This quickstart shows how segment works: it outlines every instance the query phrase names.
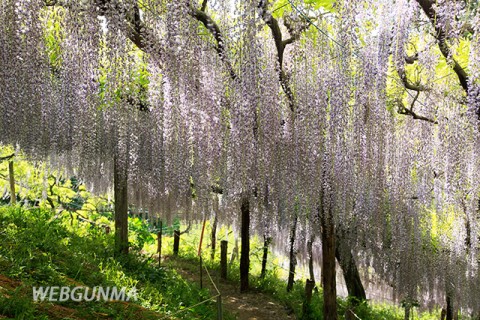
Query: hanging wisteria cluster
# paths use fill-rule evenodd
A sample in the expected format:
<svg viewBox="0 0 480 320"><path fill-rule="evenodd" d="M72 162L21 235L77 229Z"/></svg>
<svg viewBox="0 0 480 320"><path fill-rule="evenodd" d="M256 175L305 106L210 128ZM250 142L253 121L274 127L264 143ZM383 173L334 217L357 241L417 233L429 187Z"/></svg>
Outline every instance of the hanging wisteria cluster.
<svg viewBox="0 0 480 320"><path fill-rule="evenodd" d="M452 7L445 1L437 1L438 25L458 51L443 59L428 19L416 1L337 1L333 12L319 10L313 26L294 8L279 19L298 24L301 34L294 35L295 28L279 25L284 38L293 40L281 52L270 30L272 8L262 13L262 1L209 1L207 10L199 10L200 4L188 1L143 1L140 8L136 1L94 0L85 1L3 0L0 5L0 142L17 144L34 158L45 159L82 177L98 193L112 188L114 161L128 173L129 203L149 211L151 217L170 220L176 214L189 221L211 216L220 196L219 221L238 228L240 199L250 198L253 231L259 235L273 236L277 247L287 248L292 222L298 223L295 246L302 256L307 240L320 233L319 206L333 211L336 224L367 281L379 279L392 287L397 299L416 299L426 304L441 304L447 291L456 299L455 303L473 312L480 309L479 243L480 149L477 122L480 65L479 14L459 3ZM465 94L449 66L457 60L469 71L469 91ZM468 60L459 61L467 21L472 21ZM415 79L407 58L421 69L421 77ZM450 74L437 80L440 62Z"/></svg>

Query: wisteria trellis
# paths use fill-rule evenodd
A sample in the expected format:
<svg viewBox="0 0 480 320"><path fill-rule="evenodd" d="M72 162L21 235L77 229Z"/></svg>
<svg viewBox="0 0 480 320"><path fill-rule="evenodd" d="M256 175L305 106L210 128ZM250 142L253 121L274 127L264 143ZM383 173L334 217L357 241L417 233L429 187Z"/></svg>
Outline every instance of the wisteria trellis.
<svg viewBox="0 0 480 320"><path fill-rule="evenodd" d="M44 159L78 174L96 191L103 192L112 187L114 157L128 173L129 202L167 220L177 213L187 220L199 220L211 214L215 187L222 190L220 222L238 227L240 199L249 194L253 231L274 236L277 246L286 248L292 219L298 219L295 247L302 253L311 233L320 233L319 194L323 194L321 206L329 208L361 270L369 270L393 287L399 299L407 297L441 305L446 291L455 298L455 303L469 311L480 310L479 241L479 135L476 113L479 107L479 13L462 2L439 1L429 8L430 1L385 0L337 1L334 12L309 10L305 3L292 0L315 19L315 27L294 9L278 18L280 31L290 42L284 46L283 60L279 66L279 46L272 25L274 5L263 1L209 1L203 11L200 4L189 1L144 1L88 0L82 1L2 0L0 6L0 142L17 144L33 157ZM449 76L438 79L438 67L446 48ZM467 41L470 52L467 62L458 57L462 41ZM421 78L414 80L409 64L420 65ZM438 18L433 27L427 15L434 9ZM458 67L463 63L466 84ZM439 29L448 40L438 39ZM412 58L411 41L417 49ZM329 34L318 30L335 30Z"/></svg>

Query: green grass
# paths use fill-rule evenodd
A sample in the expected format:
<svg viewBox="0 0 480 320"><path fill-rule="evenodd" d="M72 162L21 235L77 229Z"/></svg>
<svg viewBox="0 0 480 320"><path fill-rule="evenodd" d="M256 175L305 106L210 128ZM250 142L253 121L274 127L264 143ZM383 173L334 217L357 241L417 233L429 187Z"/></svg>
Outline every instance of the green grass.
<svg viewBox="0 0 480 320"><path fill-rule="evenodd" d="M112 204L106 197L100 197L87 192L84 185L76 185L71 178L62 178L61 171L48 171L43 163L32 164L19 153L14 160L18 197L44 209L0 207L0 315L20 319L100 318L121 319L158 318L197 303L210 296L207 291L185 281L173 270L158 267L158 262L152 260L157 248L155 230L148 222L135 217L129 218L129 241L133 250L127 259L113 259L113 234L107 235L99 225L109 226L113 231ZM291 293L286 293L286 282L288 271L281 267L288 262L287 257L269 253L266 278L260 280L261 261L263 241L254 236L251 240L251 288L269 294L293 312L297 318L303 318L302 310L305 274L297 267L297 280ZM54 305L46 303L34 303L32 299L32 286L47 285L74 285L113 286L138 287L139 302L127 304L97 302L81 303L67 302ZM403 319L404 310L399 306L370 302L355 306L355 313L360 319L375 320ZM181 234L180 259L185 259L191 265L198 265L197 253L202 224L194 224L189 233ZM211 270L219 267L220 249L216 250L214 260L210 260L210 226L207 221L202 247L204 262ZM185 319L214 319L215 307L210 303L185 312L181 317ZM173 246L172 229L180 227L177 219L173 225L163 226L162 255L171 255ZM308 316L303 319L323 319L321 288L318 293L314 293ZM216 246L220 247L220 240L228 240L229 259L235 244L231 228L218 227ZM7 162L0 162L0 189L8 189L8 175ZM229 267L229 280L235 283L239 283L239 262L237 258ZM440 312L418 314L416 308L413 313L416 319L429 320L438 319ZM339 298L338 303L341 320L351 305L348 300ZM13 148L0 145L0 155L13 153ZM52 201L56 212L50 210L51 205L43 195L44 191ZM80 221L81 215L94 222L96 226ZM62 214L55 214L63 208L75 211L64 210ZM45 182L52 187L45 190Z"/></svg>
<svg viewBox="0 0 480 320"><path fill-rule="evenodd" d="M300 273L291 292L286 292L286 282L288 271L279 266L288 258L284 256L277 256L269 252L267 267L267 273L264 279L260 279L261 265L261 257L263 244L258 237L254 236L251 241L250 274L250 282L252 290L266 293L270 295L276 300L281 303L295 315L297 319L309 319L322 320L323 297L321 288L313 294L312 302L306 315L303 314L304 290L305 281L307 275ZM404 320L404 309L400 306L370 301L353 305L352 301L338 297L338 304L339 318L344 319L347 310L353 310L358 319L367 320ZM210 269L218 271L220 258L220 240L228 240L228 260L234 248L235 241L231 230L223 227L218 229L217 249L213 261L211 259L210 235L211 229L207 220L202 247L204 264ZM188 261L190 265L198 265L199 261L197 253L200 239L202 224L192 225L190 232L181 235L179 258ZM435 310L431 313L427 312L421 312L416 308L411 312L415 320L438 320L440 316L440 310ZM228 268L228 277L230 281L239 283L240 279L239 268L239 262L237 258ZM168 235L163 237L162 246L162 254L171 256L173 249L173 237ZM156 251L156 244L144 244L144 251L151 254ZM182 226L180 230L184 230L187 226ZM197 268L190 270L196 272Z"/></svg>
<svg viewBox="0 0 480 320"><path fill-rule="evenodd" d="M161 315L167 315L202 301L210 296L208 292L188 283L172 270L158 268L157 262L135 251L126 258L117 260L112 258L113 234L106 235L104 230L70 218L69 214L56 216L49 210L0 207L0 315L17 319L61 319L65 318L86 319L159 319ZM138 299L136 303L93 301L91 302L79 302L67 301L54 304L47 302L34 302L32 296L32 286L114 286L138 289ZM215 317L215 309L213 303L208 303L180 314L179 319L211 319Z"/></svg>

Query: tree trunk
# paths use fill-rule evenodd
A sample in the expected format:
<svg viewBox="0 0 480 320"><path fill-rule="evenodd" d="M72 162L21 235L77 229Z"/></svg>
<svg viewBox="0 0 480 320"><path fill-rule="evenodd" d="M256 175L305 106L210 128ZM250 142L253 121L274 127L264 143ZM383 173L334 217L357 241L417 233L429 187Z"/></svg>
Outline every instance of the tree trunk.
<svg viewBox="0 0 480 320"><path fill-rule="evenodd" d="M366 294L365 290L361 281L359 272L357 268L355 260L347 242L343 237L344 231L339 227L336 233L336 244L335 255L338 262L343 272L344 277L347 288L348 296L356 298L357 302L366 300Z"/></svg>
<svg viewBox="0 0 480 320"><path fill-rule="evenodd" d="M127 170L124 164L124 168L120 168L118 162L118 156L114 156L114 196L115 206L114 210L115 216L115 255L119 255L128 254L128 213Z"/></svg>
<svg viewBox="0 0 480 320"><path fill-rule="evenodd" d="M322 278L323 288L324 306L323 311L325 320L337 320L336 289L335 251L335 228L332 211L330 209L321 216L322 231Z"/></svg>
<svg viewBox="0 0 480 320"><path fill-rule="evenodd" d="M315 236L312 234L310 239L307 242L307 252L309 261L308 264L309 268L309 272L310 280L315 284L314 266L313 263L313 244Z"/></svg>
<svg viewBox="0 0 480 320"><path fill-rule="evenodd" d="M264 279L266 275L266 267L268 256L268 247L271 241L271 238L264 235L263 257L262 260L261 278Z"/></svg>
<svg viewBox="0 0 480 320"><path fill-rule="evenodd" d="M16 204L16 195L15 186L14 169L14 165L13 161L9 161L9 166L8 164L9 172L9 178L10 188L11 200L10 198L11 204L12 206Z"/></svg>
<svg viewBox="0 0 480 320"><path fill-rule="evenodd" d="M311 319L312 315L311 314L311 303L313 292L313 290L315 286L315 282L310 280L311 279L307 279L305 285L305 299L303 303L302 318L303 319Z"/></svg>
<svg viewBox="0 0 480 320"><path fill-rule="evenodd" d="M296 263L295 244L296 231L298 218L297 214L295 213L294 219L291 231L290 238L290 251L289 256L290 260L289 269L289 274L287 284L287 292L289 292L293 289L295 273Z"/></svg>
<svg viewBox="0 0 480 320"><path fill-rule="evenodd" d="M446 309L444 308L442 308L441 313L441 320L445 320L446 318Z"/></svg>
<svg viewBox="0 0 480 320"><path fill-rule="evenodd" d="M216 232L218 220L217 213L215 210L214 220L213 221L211 233L211 260L213 261L215 257L216 241Z"/></svg>
<svg viewBox="0 0 480 320"><path fill-rule="evenodd" d="M241 209L241 247L240 270L240 291L243 292L247 291L249 288L249 264L250 242L250 221L249 200L247 196L244 196L242 200Z"/></svg>
<svg viewBox="0 0 480 320"><path fill-rule="evenodd" d="M446 301L447 305L446 310L446 320L454 320L454 313L452 300L450 292L447 292Z"/></svg>

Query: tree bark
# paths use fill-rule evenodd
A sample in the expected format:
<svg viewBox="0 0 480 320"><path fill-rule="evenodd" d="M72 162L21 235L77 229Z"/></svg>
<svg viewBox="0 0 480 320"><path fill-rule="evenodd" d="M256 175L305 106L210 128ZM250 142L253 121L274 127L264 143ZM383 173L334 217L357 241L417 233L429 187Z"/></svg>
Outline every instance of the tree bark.
<svg viewBox="0 0 480 320"><path fill-rule="evenodd" d="M268 256L268 247L271 241L271 238L264 235L263 257L262 260L261 278L264 279L266 275L266 267Z"/></svg>
<svg viewBox="0 0 480 320"><path fill-rule="evenodd" d="M118 156L114 156L114 196L115 206L114 210L115 216L115 255L119 255L128 254L128 205L127 172L125 164L123 169L119 167Z"/></svg>
<svg viewBox="0 0 480 320"><path fill-rule="evenodd" d="M363 301L366 300L366 293L362 283L358 269L354 258L347 241L343 238L344 232L339 226L336 233L336 242L335 255L338 262L342 270L344 277L345 282L347 287L348 295L355 298L359 301Z"/></svg>
<svg viewBox="0 0 480 320"><path fill-rule="evenodd" d="M454 313L452 300L450 292L447 292L446 299L446 305L447 303L446 312L446 320L454 320Z"/></svg>
<svg viewBox="0 0 480 320"><path fill-rule="evenodd" d="M250 244L250 220L249 201L248 196L244 196L242 200L241 207L241 247L240 270L240 291L243 292L247 291L249 288L249 262Z"/></svg>
<svg viewBox="0 0 480 320"><path fill-rule="evenodd" d="M321 216L322 233L322 274L323 292L324 304L323 311L325 320L337 320L336 289L335 251L335 228L332 211L330 209Z"/></svg>
<svg viewBox="0 0 480 320"><path fill-rule="evenodd" d="M289 256L290 260L289 269L289 274L287 284L287 292L289 292L293 289L295 273L296 263L295 244L296 231L298 218L297 214L295 213L293 224L291 229L290 240L290 251Z"/></svg>
<svg viewBox="0 0 480 320"><path fill-rule="evenodd" d="M468 74L453 57L447 43L448 38L445 30L437 23L437 19L438 15L434 7L437 1L433 0L416 0L422 9L429 19L433 26L435 30L435 36L438 41L439 48L441 53L447 60L451 62L453 69L457 76L459 80L460 84L467 94L469 89L468 84Z"/></svg>
<svg viewBox="0 0 480 320"><path fill-rule="evenodd" d="M305 285L305 299L303 303L302 314L302 319L311 319L311 302L313 294L313 290L315 286L315 282L309 279L307 279Z"/></svg>

